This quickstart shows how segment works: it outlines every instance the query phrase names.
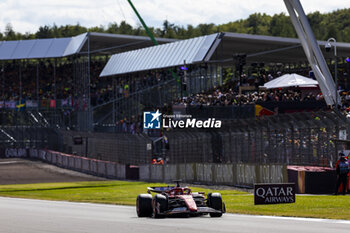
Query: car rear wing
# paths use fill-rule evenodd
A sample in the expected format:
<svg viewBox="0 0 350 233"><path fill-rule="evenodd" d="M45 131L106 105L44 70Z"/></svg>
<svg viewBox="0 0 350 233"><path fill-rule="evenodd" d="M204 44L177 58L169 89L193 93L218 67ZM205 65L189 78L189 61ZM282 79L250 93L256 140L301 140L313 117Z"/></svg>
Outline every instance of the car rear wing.
<svg viewBox="0 0 350 233"><path fill-rule="evenodd" d="M147 190L148 188L148 193L152 192L156 193L160 193L170 191L172 189L177 188L174 186L167 186L163 187L148 187Z"/></svg>

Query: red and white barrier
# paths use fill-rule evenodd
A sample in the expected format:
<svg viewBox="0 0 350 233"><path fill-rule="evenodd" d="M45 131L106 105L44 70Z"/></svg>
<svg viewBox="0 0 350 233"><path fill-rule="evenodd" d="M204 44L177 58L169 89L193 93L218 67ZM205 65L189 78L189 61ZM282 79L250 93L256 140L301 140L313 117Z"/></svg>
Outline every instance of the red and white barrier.
<svg viewBox="0 0 350 233"><path fill-rule="evenodd" d="M51 163L53 164L57 164L57 154L56 153L52 153L51 158Z"/></svg>
<svg viewBox="0 0 350 233"><path fill-rule="evenodd" d="M114 178L112 177L117 177L116 168L116 164L112 162L108 162L107 164L106 162L106 173L107 177Z"/></svg>
<svg viewBox="0 0 350 233"><path fill-rule="evenodd" d="M62 167L63 165L63 157L62 159L63 156L61 154L57 153L56 156L56 163L57 165Z"/></svg>
<svg viewBox="0 0 350 233"><path fill-rule="evenodd" d="M107 176L106 166L107 162L103 161L97 161L97 171L98 169L97 174L100 176L105 176L103 177Z"/></svg>
<svg viewBox="0 0 350 233"><path fill-rule="evenodd" d="M62 166L66 168L68 167L68 156L61 154L62 160Z"/></svg>
<svg viewBox="0 0 350 233"><path fill-rule="evenodd" d="M125 165L117 164L115 165L116 169L116 175L117 173L116 177L119 179L124 179L126 178Z"/></svg>
<svg viewBox="0 0 350 233"><path fill-rule="evenodd" d="M29 156L32 158L37 158L38 156L38 150L34 149L30 149L29 152Z"/></svg>
<svg viewBox="0 0 350 233"><path fill-rule="evenodd" d="M98 170L97 161L95 160L91 160L90 163L90 172L97 175L98 174Z"/></svg>
<svg viewBox="0 0 350 233"><path fill-rule="evenodd" d="M75 169L75 158L73 156L69 156L68 159L68 168L73 169Z"/></svg>
<svg viewBox="0 0 350 233"><path fill-rule="evenodd" d="M82 171L82 159L80 157L74 156L75 163L74 161L75 167L74 165L75 170L80 171Z"/></svg>
<svg viewBox="0 0 350 233"><path fill-rule="evenodd" d="M19 149L15 148L6 148L5 151L5 157L8 158L16 158L27 157L27 153L26 149L18 148Z"/></svg>
<svg viewBox="0 0 350 233"><path fill-rule="evenodd" d="M90 162L91 160L86 158L82 158L82 171L85 172L90 172Z"/></svg>

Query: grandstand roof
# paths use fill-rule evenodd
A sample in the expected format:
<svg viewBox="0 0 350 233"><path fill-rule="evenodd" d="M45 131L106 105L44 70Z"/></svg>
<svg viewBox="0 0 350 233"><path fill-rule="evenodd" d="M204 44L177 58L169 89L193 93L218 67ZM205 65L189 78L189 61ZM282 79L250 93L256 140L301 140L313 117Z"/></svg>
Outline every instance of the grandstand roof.
<svg viewBox="0 0 350 233"><path fill-rule="evenodd" d="M151 40L148 36L140 36L128 35L114 34L104 33L90 32L90 50L92 53L113 54L143 48L153 46L153 42ZM157 42L161 44L177 41L176 39L162 38L156 38ZM88 43L85 43L80 52L87 52L88 48Z"/></svg>
<svg viewBox="0 0 350 233"><path fill-rule="evenodd" d="M178 41L165 45L161 45L113 55L106 65L100 76L104 76L117 75L134 72L171 67L184 64L184 59L189 64L201 62L211 63L215 62L233 66L233 55L240 53L246 54L248 63L258 62L271 63L291 63L308 62L300 43L299 39L246 34L232 33L218 33L207 36ZM346 57L350 55L350 43L341 43L337 42L337 52L339 57ZM325 41L318 41L319 44L326 58L333 58L334 52L326 53L324 49ZM188 54L195 54L200 48L202 56L195 59L188 58ZM200 44L204 38L208 38L205 44Z"/></svg>
<svg viewBox="0 0 350 233"><path fill-rule="evenodd" d="M104 68L100 76L106 76L115 75L133 72L163 68L177 66L184 64L191 64L201 62L207 60L206 56L213 47L218 34L213 34L211 35L198 37L186 40L178 41L171 43L136 50L123 53L116 54L112 56Z"/></svg>
<svg viewBox="0 0 350 233"><path fill-rule="evenodd" d="M88 44L90 44L90 53L111 54L111 53L128 51L153 45L149 37L101 33L89 32L91 33L85 33L74 37L62 38L41 39L13 41L4 41L0 42L0 60L32 59L47 58L56 58L68 56L75 54L88 52ZM173 39L169 39L157 38L157 41L161 44L176 41ZM87 42L89 38L90 43Z"/></svg>
<svg viewBox="0 0 350 233"><path fill-rule="evenodd" d="M300 40L296 38L291 38L267 36L244 34L225 32L221 42L221 44L211 58L211 60L231 60L232 65L232 56L237 53L243 53L247 54L247 62L284 63L289 63L308 62L303 49L301 46ZM337 49L338 57L346 57L350 55L350 43L345 43L337 42ZM324 45L327 43L324 41L317 41L325 58L334 58L334 52L325 52Z"/></svg>

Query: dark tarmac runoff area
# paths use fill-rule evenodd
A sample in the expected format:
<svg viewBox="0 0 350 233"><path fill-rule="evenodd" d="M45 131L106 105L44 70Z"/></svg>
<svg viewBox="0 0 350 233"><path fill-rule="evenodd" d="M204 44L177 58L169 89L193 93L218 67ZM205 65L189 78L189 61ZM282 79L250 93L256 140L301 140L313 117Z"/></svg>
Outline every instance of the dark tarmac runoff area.
<svg viewBox="0 0 350 233"><path fill-rule="evenodd" d="M61 168L48 164L42 162L37 160L33 160L21 159L16 158L14 159L0 159L0 185L19 184L43 183L66 182L93 181L101 181L106 179L85 174Z"/></svg>

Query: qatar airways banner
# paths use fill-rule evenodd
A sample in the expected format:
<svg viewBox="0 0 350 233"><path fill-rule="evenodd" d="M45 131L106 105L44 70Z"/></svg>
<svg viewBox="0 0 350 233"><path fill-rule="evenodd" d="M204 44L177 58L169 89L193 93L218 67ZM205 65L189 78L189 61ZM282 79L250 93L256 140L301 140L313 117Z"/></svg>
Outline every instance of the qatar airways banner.
<svg viewBox="0 0 350 233"><path fill-rule="evenodd" d="M254 187L254 205L269 204L273 204L294 203L295 201L295 184L293 183L285 183L281 184L255 184Z"/></svg>

